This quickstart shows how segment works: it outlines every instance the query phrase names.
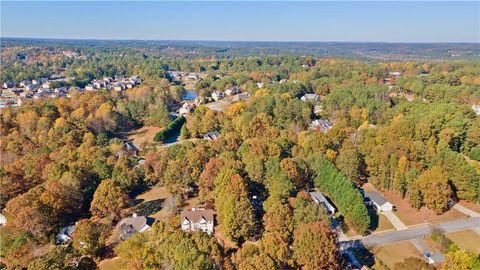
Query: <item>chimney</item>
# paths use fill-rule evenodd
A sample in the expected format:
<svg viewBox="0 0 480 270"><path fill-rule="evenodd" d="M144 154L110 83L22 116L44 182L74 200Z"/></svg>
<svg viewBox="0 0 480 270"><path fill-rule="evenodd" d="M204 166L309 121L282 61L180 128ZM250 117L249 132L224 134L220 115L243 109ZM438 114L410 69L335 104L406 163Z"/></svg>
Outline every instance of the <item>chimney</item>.
<svg viewBox="0 0 480 270"><path fill-rule="evenodd" d="M133 212L132 217L136 218L137 217L137 213L134 213Z"/></svg>

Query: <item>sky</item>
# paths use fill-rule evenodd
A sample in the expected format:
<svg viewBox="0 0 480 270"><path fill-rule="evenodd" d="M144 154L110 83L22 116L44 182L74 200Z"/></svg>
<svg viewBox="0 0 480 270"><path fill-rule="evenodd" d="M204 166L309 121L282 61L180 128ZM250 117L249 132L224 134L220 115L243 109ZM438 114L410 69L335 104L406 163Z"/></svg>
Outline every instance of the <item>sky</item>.
<svg viewBox="0 0 480 270"><path fill-rule="evenodd" d="M190 1L158 2L124 1L118 2L108 1L104 2L92 1L77 2L73 1L35 2L1 0L1 37L61 38L66 39L129 39L152 40L213 40L236 41L328 41L351 42L480 42L480 2L404 2L364 2L360 1L348 2L290 2L220 1L210 2Z"/></svg>

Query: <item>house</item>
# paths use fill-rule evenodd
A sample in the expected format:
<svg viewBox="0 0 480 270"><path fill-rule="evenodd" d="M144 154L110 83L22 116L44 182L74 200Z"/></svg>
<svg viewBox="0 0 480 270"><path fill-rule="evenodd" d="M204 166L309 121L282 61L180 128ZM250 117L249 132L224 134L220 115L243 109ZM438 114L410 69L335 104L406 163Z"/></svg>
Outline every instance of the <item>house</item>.
<svg viewBox="0 0 480 270"><path fill-rule="evenodd" d="M180 221L181 219L181 229L185 231L192 231L190 232L200 231L204 232L210 235L214 233L214 211L210 209L198 209L192 208L192 211L182 211Z"/></svg>
<svg viewBox="0 0 480 270"><path fill-rule="evenodd" d="M2 214L0 212L0 227L6 224L7 222L6 217Z"/></svg>
<svg viewBox="0 0 480 270"><path fill-rule="evenodd" d="M214 100L217 101L224 98L225 97L225 93L221 91L214 91L211 95Z"/></svg>
<svg viewBox="0 0 480 270"><path fill-rule="evenodd" d="M102 80L97 80L99 81L94 81L93 84L95 88L100 89L105 88L106 84L106 82Z"/></svg>
<svg viewBox="0 0 480 270"><path fill-rule="evenodd" d="M393 209L393 204L392 204L389 202L382 196L378 193L376 192L365 192L365 197L369 199L370 201L370 205L373 205L377 211L381 212L386 211L392 211Z"/></svg>
<svg viewBox="0 0 480 270"><path fill-rule="evenodd" d="M123 149L127 154L135 156L138 155L139 151L138 147L131 141L128 141L123 144Z"/></svg>
<svg viewBox="0 0 480 270"><path fill-rule="evenodd" d="M328 214L333 214L337 211L336 210L335 206L331 203L329 199L327 199L323 193L319 192L309 192L309 194L312 200L317 204L321 204L327 213Z"/></svg>
<svg viewBox="0 0 480 270"><path fill-rule="evenodd" d="M314 114L319 114L323 112L323 106L321 105L317 105L315 106L314 107Z"/></svg>
<svg viewBox="0 0 480 270"><path fill-rule="evenodd" d="M480 115L480 105L472 105L472 110L477 114L475 115Z"/></svg>
<svg viewBox="0 0 480 270"><path fill-rule="evenodd" d="M61 228L61 229L57 235L56 238L56 243L59 244L67 243L67 242L71 241L73 232L75 231L75 225L70 225L72 226L68 226Z"/></svg>
<svg viewBox="0 0 480 270"><path fill-rule="evenodd" d="M7 81L3 83L3 88L7 89L8 88L12 88L14 85L15 84L11 81Z"/></svg>
<svg viewBox="0 0 480 270"><path fill-rule="evenodd" d="M240 93L235 95L231 97L230 101L233 103L246 100L250 97L250 93L242 92L244 93Z"/></svg>
<svg viewBox="0 0 480 270"><path fill-rule="evenodd" d="M204 135L203 138L206 140L215 140L219 138L220 137L220 133L216 131L212 131L214 132L209 132Z"/></svg>
<svg viewBox="0 0 480 270"><path fill-rule="evenodd" d="M94 85L92 84L88 84L85 86L85 90L90 91L94 91L95 89Z"/></svg>
<svg viewBox="0 0 480 270"><path fill-rule="evenodd" d="M234 86L225 90L225 94L228 96L231 96L236 94L239 93L239 88L236 86Z"/></svg>
<svg viewBox="0 0 480 270"><path fill-rule="evenodd" d="M194 107L187 103L184 103L180 109L179 110L179 114L182 115L183 115L193 112L194 108Z"/></svg>
<svg viewBox="0 0 480 270"><path fill-rule="evenodd" d="M194 80L198 80L200 77L198 73L189 73L189 76L188 74L187 79Z"/></svg>
<svg viewBox="0 0 480 270"><path fill-rule="evenodd" d="M31 81L27 80L24 80L20 82L20 86L22 87L26 87L27 85L31 84Z"/></svg>
<svg viewBox="0 0 480 270"><path fill-rule="evenodd" d="M393 77L397 77L402 76L401 72L396 71L394 72L389 72L389 75Z"/></svg>
<svg viewBox="0 0 480 270"><path fill-rule="evenodd" d="M311 124L309 125L309 129L318 131L325 132L327 131L333 127L333 123L327 120L317 119L318 120L313 120Z"/></svg>
<svg viewBox="0 0 480 270"><path fill-rule="evenodd" d="M125 218L120 221L117 225L117 229L119 230L119 236L120 240L125 240L129 238L134 234L138 232L143 232L149 230L153 224L155 220L152 218L143 216L139 216L138 217L136 213L132 213L134 214L130 217Z"/></svg>
<svg viewBox="0 0 480 270"><path fill-rule="evenodd" d="M30 91L35 90L39 88L39 85L37 84L29 84L25 86L26 91Z"/></svg>
<svg viewBox="0 0 480 270"><path fill-rule="evenodd" d="M300 100L305 101L312 101L316 102L320 101L320 96L316 94L306 94L300 98L302 99Z"/></svg>
<svg viewBox="0 0 480 270"><path fill-rule="evenodd" d="M264 83L263 82L260 82L256 83L256 84L258 88L263 88L264 87Z"/></svg>

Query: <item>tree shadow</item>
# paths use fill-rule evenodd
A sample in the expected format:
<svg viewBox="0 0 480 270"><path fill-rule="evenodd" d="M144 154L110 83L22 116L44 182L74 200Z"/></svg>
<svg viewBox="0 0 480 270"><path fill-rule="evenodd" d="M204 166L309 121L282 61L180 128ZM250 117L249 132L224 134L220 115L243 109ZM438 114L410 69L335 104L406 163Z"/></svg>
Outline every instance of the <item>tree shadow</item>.
<svg viewBox="0 0 480 270"><path fill-rule="evenodd" d="M378 228L379 224L379 215L376 210L372 207L367 207L368 213L370 217L370 221L369 230L372 231L376 230Z"/></svg>
<svg viewBox="0 0 480 270"><path fill-rule="evenodd" d="M133 212L140 216L148 216L153 214L161 210L163 206L164 199L156 199L158 200L154 200L140 203L134 208Z"/></svg>

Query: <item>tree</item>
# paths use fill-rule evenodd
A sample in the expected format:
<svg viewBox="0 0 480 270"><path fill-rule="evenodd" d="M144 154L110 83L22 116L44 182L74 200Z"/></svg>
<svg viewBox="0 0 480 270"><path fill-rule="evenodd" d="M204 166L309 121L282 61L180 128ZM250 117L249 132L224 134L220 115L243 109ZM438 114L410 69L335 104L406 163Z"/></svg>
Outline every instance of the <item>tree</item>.
<svg viewBox="0 0 480 270"><path fill-rule="evenodd" d="M104 246L104 232L102 225L96 223L89 219L84 219L77 222L75 230L73 234L73 247L78 250L81 254L93 256L97 256L99 252Z"/></svg>
<svg viewBox="0 0 480 270"><path fill-rule="evenodd" d="M336 233L324 222L315 222L301 225L294 231L294 237L293 250L295 259L302 269L340 269L341 267L339 251L336 242Z"/></svg>
<svg viewBox="0 0 480 270"><path fill-rule="evenodd" d="M109 215L113 215L114 219L118 218L122 209L123 209L126 204L128 200L128 197L121 188L119 184L110 179L106 179L101 182L94 193L90 208L91 213L95 216L101 218Z"/></svg>
<svg viewBox="0 0 480 270"><path fill-rule="evenodd" d="M119 184L124 191L130 192L139 186L141 179L138 171L134 168L132 163L126 155L120 157L116 163L113 169L112 174L112 180Z"/></svg>
<svg viewBox="0 0 480 270"><path fill-rule="evenodd" d="M345 176L358 186L360 186L364 183L363 174L363 167L364 167L362 158L356 147L354 147L348 143L345 143L342 147L335 161L338 168Z"/></svg>
<svg viewBox="0 0 480 270"><path fill-rule="evenodd" d="M274 232L278 234L286 239L290 239L291 235L293 231L293 214L291 209L288 204L282 204L277 202L268 209L263 218L265 231L268 232Z"/></svg>
<svg viewBox="0 0 480 270"><path fill-rule="evenodd" d="M422 173L417 180L419 186L422 193L423 201L428 208L434 210L438 214L443 213L448 207L447 203L450 198L451 194L451 189L449 185L447 176L441 167L435 166L430 169Z"/></svg>

